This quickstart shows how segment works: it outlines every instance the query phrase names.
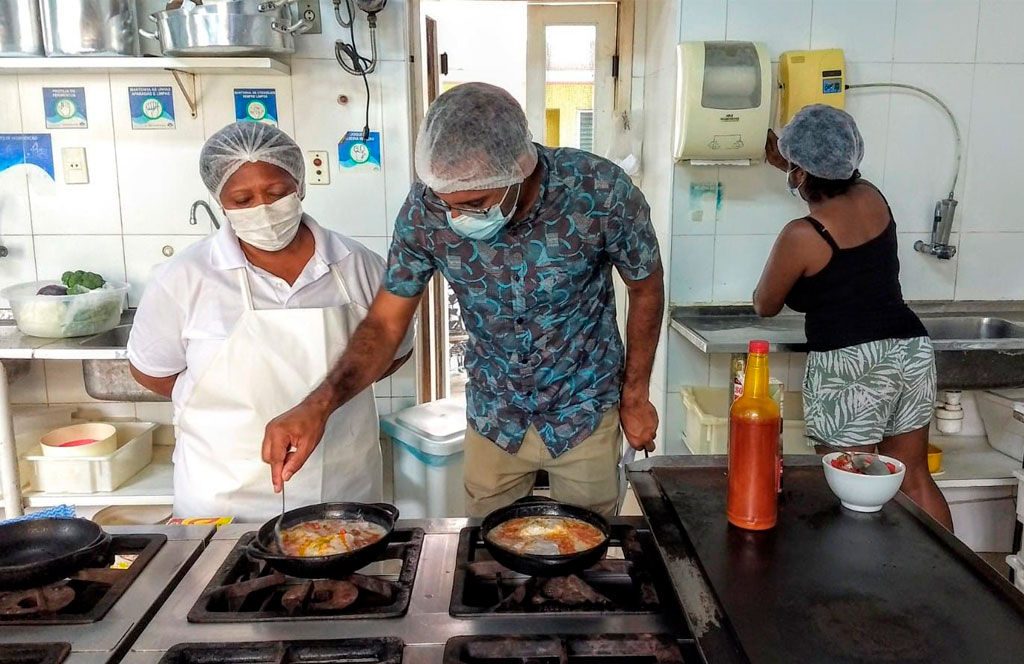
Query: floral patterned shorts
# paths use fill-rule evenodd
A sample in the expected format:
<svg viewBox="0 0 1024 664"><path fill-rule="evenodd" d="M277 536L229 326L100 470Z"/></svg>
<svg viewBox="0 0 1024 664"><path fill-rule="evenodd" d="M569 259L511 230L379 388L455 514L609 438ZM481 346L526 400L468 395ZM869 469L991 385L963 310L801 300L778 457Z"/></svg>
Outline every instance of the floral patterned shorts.
<svg viewBox="0 0 1024 664"><path fill-rule="evenodd" d="M936 376L933 347L928 336L906 339L886 339L830 351L809 353L803 388L803 397L806 431L810 445L820 441L839 447L874 445L886 437L907 433L928 425L932 416L936 394Z"/></svg>

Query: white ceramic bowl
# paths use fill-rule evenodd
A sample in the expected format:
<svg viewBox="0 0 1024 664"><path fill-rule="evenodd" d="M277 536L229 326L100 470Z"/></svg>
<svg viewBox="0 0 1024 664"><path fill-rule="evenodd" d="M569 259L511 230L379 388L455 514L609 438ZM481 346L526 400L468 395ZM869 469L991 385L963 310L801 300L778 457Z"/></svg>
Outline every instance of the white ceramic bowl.
<svg viewBox="0 0 1024 664"><path fill-rule="evenodd" d="M106 456L116 451L117 447L117 430L113 425L101 423L86 423L73 425L54 430L42 436L40 440L43 455L51 457L89 457ZM93 440L94 442L82 444L68 445L69 443L83 440Z"/></svg>
<svg viewBox="0 0 1024 664"><path fill-rule="evenodd" d="M840 500L843 506L851 510L861 512L877 512L886 503L894 497L899 490L906 472L905 464L894 458L878 455L881 460L893 464L898 472L888 475L865 475L841 470L832 466L831 462L842 454L834 451L822 457L825 478L831 490Z"/></svg>

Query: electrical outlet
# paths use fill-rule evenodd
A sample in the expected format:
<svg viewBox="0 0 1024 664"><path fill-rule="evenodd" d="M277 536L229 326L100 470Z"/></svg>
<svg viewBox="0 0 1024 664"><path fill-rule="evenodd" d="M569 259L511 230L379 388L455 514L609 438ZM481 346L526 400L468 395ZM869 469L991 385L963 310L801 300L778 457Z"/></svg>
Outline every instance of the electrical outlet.
<svg viewBox="0 0 1024 664"><path fill-rule="evenodd" d="M86 151L84 147L66 147L61 150L64 180L65 184L87 184L89 180L86 156Z"/></svg>
<svg viewBox="0 0 1024 664"><path fill-rule="evenodd" d="M312 26L302 34L321 34L322 30L321 13L320 4L319 0L311 0L309 1L302 1L298 2L298 15L304 20Z"/></svg>
<svg viewBox="0 0 1024 664"><path fill-rule="evenodd" d="M329 158L329 153L326 151L307 151L306 176L307 183L313 185L325 185L330 183Z"/></svg>

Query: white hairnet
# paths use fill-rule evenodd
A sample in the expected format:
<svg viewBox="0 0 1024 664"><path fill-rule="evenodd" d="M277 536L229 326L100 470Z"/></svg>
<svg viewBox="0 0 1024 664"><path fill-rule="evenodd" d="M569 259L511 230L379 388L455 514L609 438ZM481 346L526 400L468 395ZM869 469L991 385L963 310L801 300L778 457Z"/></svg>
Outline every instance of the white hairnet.
<svg viewBox="0 0 1024 664"><path fill-rule="evenodd" d="M299 197L303 198L305 193L304 162L302 151L292 138L275 126L257 122L238 122L226 126L210 137L203 146L200 157L200 173L205 186L219 200L221 190L232 175L245 163L264 162L277 166L288 172L297 183Z"/></svg>
<svg viewBox="0 0 1024 664"><path fill-rule="evenodd" d="M436 99L430 106L418 136L415 153L416 170L420 179L435 192L446 193L507 187L521 182L532 173L537 163L537 154L524 112L515 99L503 89L485 83L467 83L453 88Z"/></svg>
<svg viewBox="0 0 1024 664"><path fill-rule="evenodd" d="M824 179L843 180L852 177L864 156L864 142L853 117L844 111L830 106L818 104L808 106L800 110L780 132L778 143L779 151L785 159L810 174Z"/></svg>

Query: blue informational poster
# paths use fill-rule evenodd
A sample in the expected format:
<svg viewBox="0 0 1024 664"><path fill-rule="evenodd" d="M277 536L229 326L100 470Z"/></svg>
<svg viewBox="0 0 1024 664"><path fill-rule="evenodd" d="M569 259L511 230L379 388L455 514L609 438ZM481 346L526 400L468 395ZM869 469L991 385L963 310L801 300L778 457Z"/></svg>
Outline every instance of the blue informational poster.
<svg viewBox="0 0 1024 664"><path fill-rule="evenodd" d="M168 86L140 86L128 88L130 112L133 129L175 129L175 122L172 87Z"/></svg>
<svg viewBox="0 0 1024 664"><path fill-rule="evenodd" d="M236 122L261 122L277 126L278 122L278 114L275 89L234 89Z"/></svg>
<svg viewBox="0 0 1024 664"><path fill-rule="evenodd" d="M339 163L341 168L349 171L360 170L379 171L381 167L381 138L379 132L370 132L369 137L364 141L362 131L349 131L339 144Z"/></svg>
<svg viewBox="0 0 1024 664"><path fill-rule="evenodd" d="M31 165L42 169L53 180L55 176L52 150L51 135L43 133L44 134L0 134L0 173L16 165Z"/></svg>
<svg viewBox="0 0 1024 664"><path fill-rule="evenodd" d="M85 92L83 87L43 87L43 92L45 123L47 128L86 128L88 124Z"/></svg>

